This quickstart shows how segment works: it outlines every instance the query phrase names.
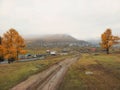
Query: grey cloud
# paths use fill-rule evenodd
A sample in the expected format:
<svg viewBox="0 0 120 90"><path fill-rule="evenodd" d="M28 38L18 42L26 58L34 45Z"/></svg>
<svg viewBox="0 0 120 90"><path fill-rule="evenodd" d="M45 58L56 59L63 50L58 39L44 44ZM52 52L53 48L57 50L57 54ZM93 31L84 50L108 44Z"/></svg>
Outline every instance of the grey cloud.
<svg viewBox="0 0 120 90"><path fill-rule="evenodd" d="M0 19L0 33L2 33L6 31L8 29L12 27L17 29L20 33L25 34L43 34L62 33L66 33L76 37L80 39L91 38L99 37L102 32L108 27L111 27L109 28L113 29L113 33L117 32L118 36L120 32L119 27L120 29L120 17L119 19L120 13L120 4L119 6L120 1L118 0L1 0L0 3L0 12L1 10Z"/></svg>

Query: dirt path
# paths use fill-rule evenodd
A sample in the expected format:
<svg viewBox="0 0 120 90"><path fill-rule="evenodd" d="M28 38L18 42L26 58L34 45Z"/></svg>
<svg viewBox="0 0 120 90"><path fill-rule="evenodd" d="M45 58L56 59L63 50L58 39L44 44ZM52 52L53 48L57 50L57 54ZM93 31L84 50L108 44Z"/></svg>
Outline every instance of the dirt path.
<svg viewBox="0 0 120 90"><path fill-rule="evenodd" d="M58 87L62 81L65 74L69 66L73 63L79 58L77 57L75 58L67 59L63 61L58 64L54 65L48 69L36 75L34 75L29 78L25 81L12 88L11 90L57 90Z"/></svg>

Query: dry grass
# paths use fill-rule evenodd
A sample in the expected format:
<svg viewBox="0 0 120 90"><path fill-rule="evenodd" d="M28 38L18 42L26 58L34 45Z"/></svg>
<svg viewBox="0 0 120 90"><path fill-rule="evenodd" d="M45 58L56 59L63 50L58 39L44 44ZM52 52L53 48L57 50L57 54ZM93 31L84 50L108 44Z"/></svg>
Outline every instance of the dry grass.
<svg viewBox="0 0 120 90"><path fill-rule="evenodd" d="M61 56L63 57L59 56L54 56L56 57L50 57L45 60L32 61L28 62L15 63L11 64L1 64L0 67L0 90L7 90L9 89L20 82L28 78L29 76L42 71L46 69L52 65L61 61L61 60L65 60L64 59L72 56Z"/></svg>
<svg viewBox="0 0 120 90"><path fill-rule="evenodd" d="M82 58L76 63L73 65L72 65L67 74L62 85L61 84L60 90L120 90L120 61L119 57L120 59L120 54L114 55L100 55L96 56L92 55L84 54ZM90 75L88 75L84 72L88 72L88 71L94 73Z"/></svg>

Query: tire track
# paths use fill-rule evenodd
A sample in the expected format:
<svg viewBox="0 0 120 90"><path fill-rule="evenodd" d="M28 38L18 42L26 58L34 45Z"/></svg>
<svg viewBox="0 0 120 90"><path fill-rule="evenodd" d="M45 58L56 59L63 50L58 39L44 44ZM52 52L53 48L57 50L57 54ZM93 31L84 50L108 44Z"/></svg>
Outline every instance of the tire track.
<svg viewBox="0 0 120 90"><path fill-rule="evenodd" d="M60 64L61 68L56 72L52 74L52 75L48 77L48 79L39 86L38 87L36 90L57 90L57 89L62 81L65 74L69 66L77 60L77 58L73 58L68 60L66 60L63 64L63 62Z"/></svg>
<svg viewBox="0 0 120 90"><path fill-rule="evenodd" d="M79 58L77 57L75 58L67 59L63 61L62 61L59 63L52 66L46 70L45 70L42 72L38 74L32 76L23 82L17 85L10 90L56 90L59 86L62 81L65 74L69 66L73 63Z"/></svg>

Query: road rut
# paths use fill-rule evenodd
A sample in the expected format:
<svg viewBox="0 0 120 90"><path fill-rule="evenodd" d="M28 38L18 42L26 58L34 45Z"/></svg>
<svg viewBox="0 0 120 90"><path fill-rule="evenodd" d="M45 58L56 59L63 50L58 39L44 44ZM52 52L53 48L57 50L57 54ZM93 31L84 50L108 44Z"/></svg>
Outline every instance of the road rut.
<svg viewBox="0 0 120 90"><path fill-rule="evenodd" d="M68 69L68 68L70 65L78 60L78 57L74 57L76 58L67 59L63 61L59 62L61 63L56 64L44 71L38 74L32 76L23 82L17 85L10 90L57 90L57 89L62 81L65 74Z"/></svg>

